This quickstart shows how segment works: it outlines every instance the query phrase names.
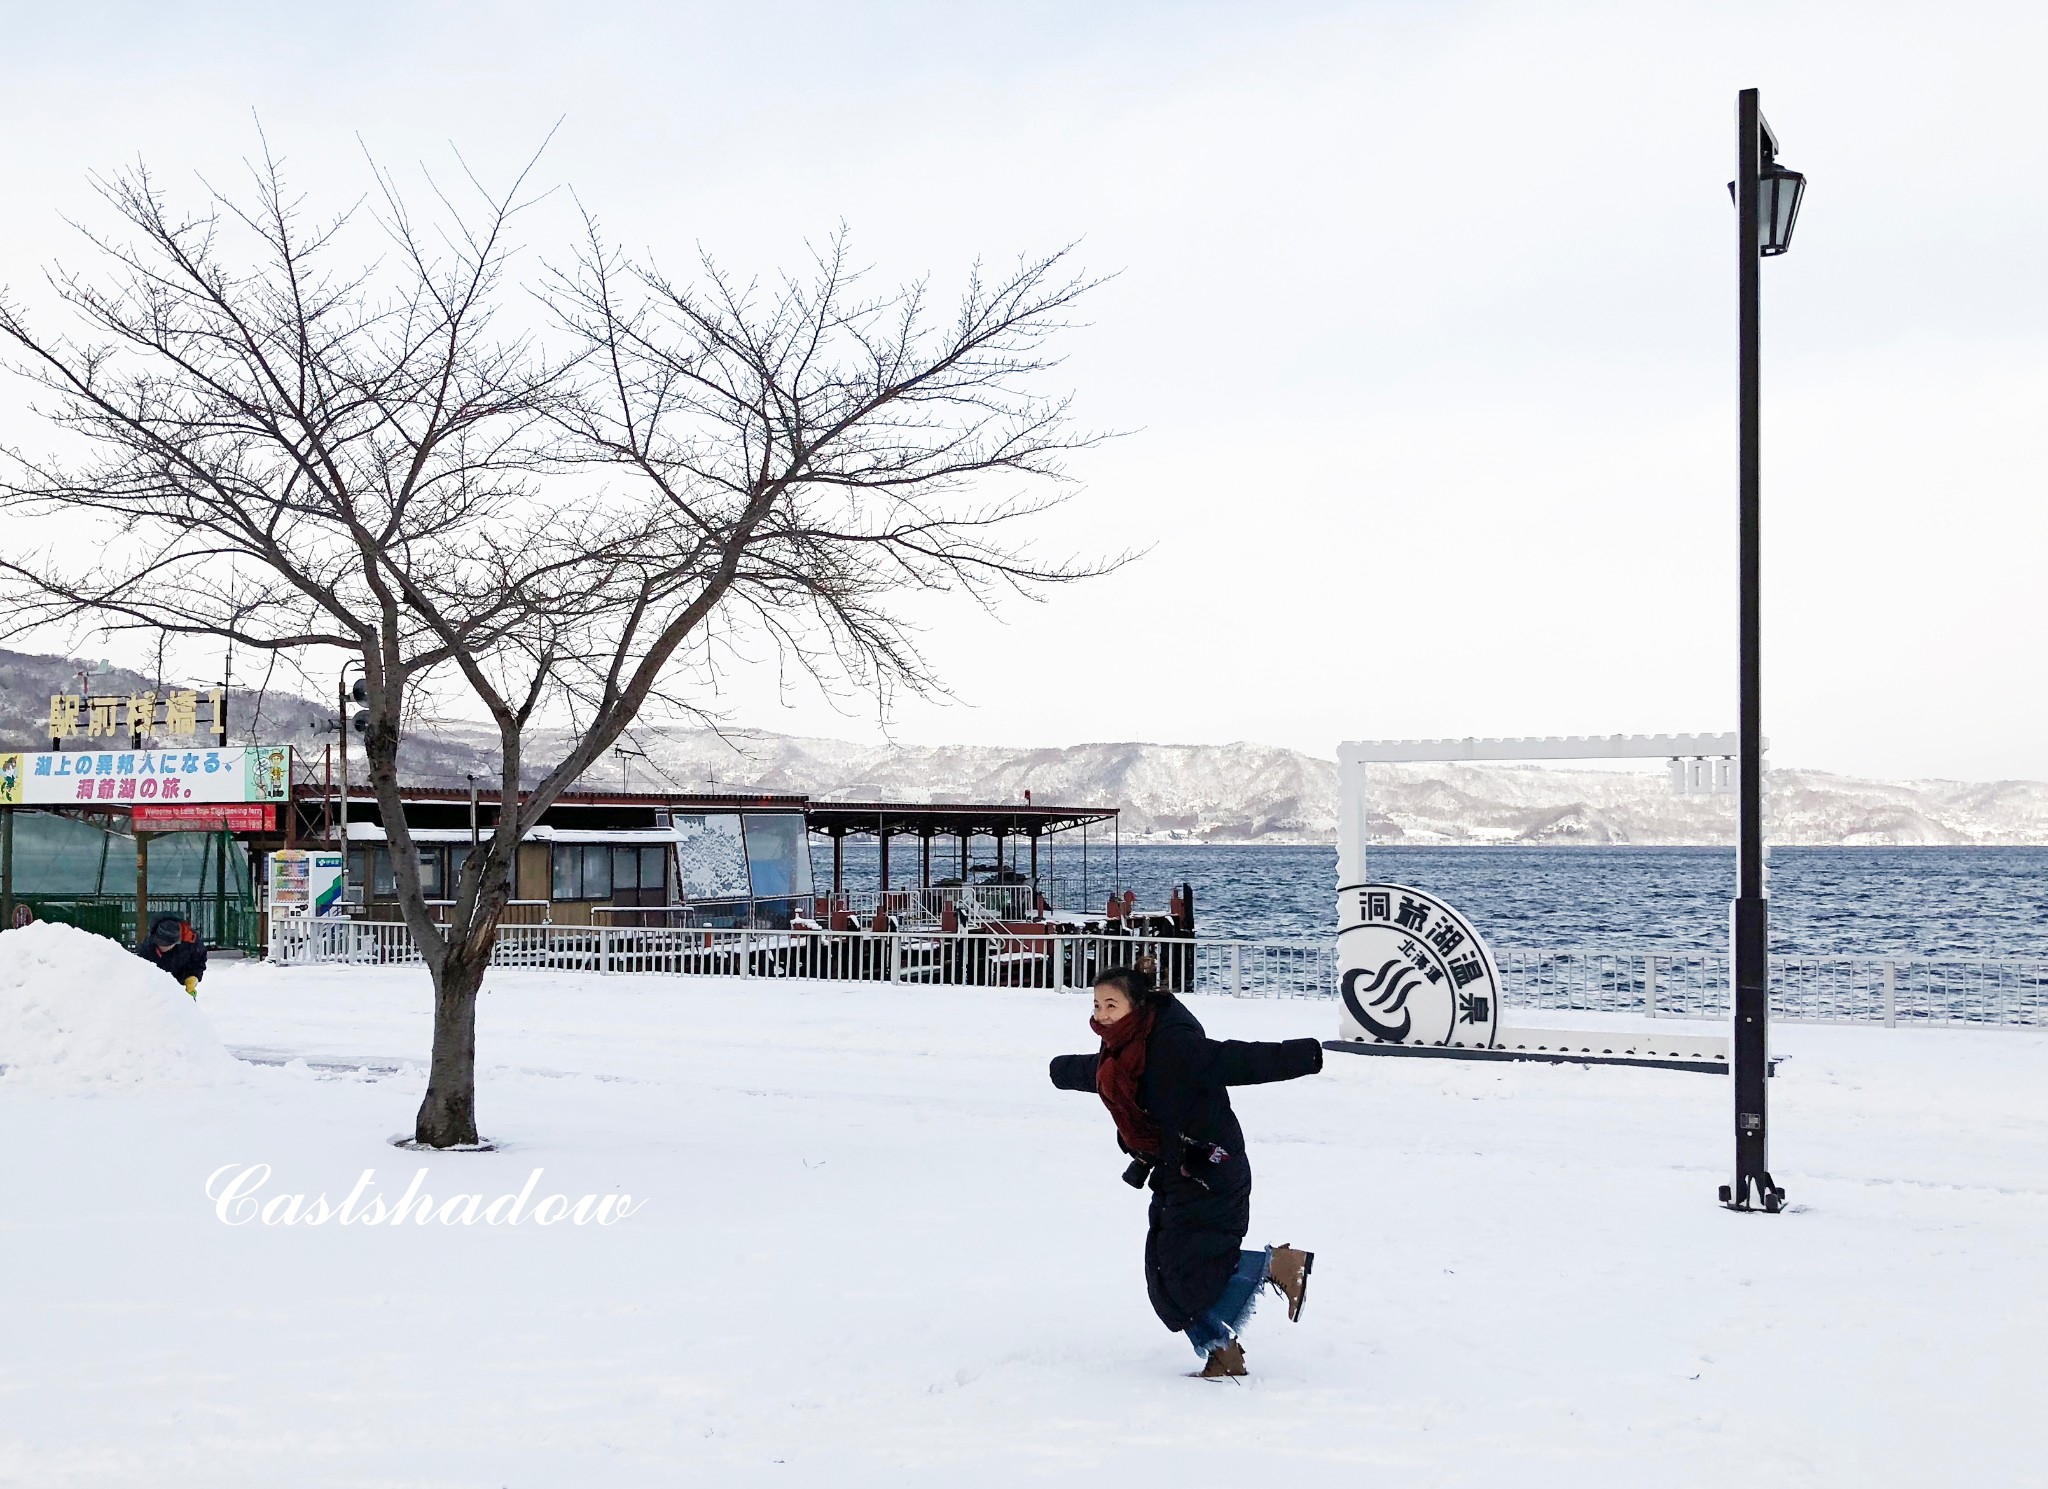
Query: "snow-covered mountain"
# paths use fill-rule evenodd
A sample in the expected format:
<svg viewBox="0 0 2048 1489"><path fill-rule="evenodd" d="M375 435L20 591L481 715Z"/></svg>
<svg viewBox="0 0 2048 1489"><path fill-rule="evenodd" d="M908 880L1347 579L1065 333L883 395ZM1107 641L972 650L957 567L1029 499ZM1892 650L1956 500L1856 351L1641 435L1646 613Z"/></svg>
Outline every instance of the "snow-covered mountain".
<svg viewBox="0 0 2048 1489"><path fill-rule="evenodd" d="M883 745L777 734L652 725L634 729L627 744L641 753L605 759L587 784L687 791L790 791L836 800L1012 801L1029 789L1040 803L1119 805L1123 837L1221 842L1327 842L1335 838L1335 762L1275 746L1090 743L1061 748ZM1376 839L1411 843L1714 844L1734 841L1734 798L1677 795L1655 764L1643 771L1451 764L1373 767L1369 791ZM2048 844L2048 782L1869 781L1806 769L1778 769L1769 776L1769 829L1773 842L1822 845ZM460 787L472 771L488 782L496 776L494 735L473 723L437 722L413 726L400 753L409 780ZM15 748L35 748L50 691L75 691L75 661L0 651L0 730ZM334 707L272 691L260 700L237 689L230 710L238 739L252 723L268 743L292 743L319 756ZM535 740L529 780L560 756L561 740ZM100 692L154 685L118 670L93 683Z"/></svg>
<svg viewBox="0 0 2048 1489"><path fill-rule="evenodd" d="M1038 802L1118 805L1125 840L1151 838L1230 842L1327 842L1335 838L1335 761L1273 746L1098 743L1043 749L955 746L870 747L780 735L651 730L636 735L648 759L625 762L634 784L660 777L693 789L750 785L843 800L1007 801L1030 789ZM1374 837L1396 843L1732 844L1736 828L1733 797L1677 795L1661 767L1643 771L1575 770L1535 766L1436 764L1374 767L1368 780ZM1790 844L2048 844L2048 782L1883 782L1787 768L1769 774L1769 831L1774 841ZM610 764L595 778L616 784L619 772Z"/></svg>

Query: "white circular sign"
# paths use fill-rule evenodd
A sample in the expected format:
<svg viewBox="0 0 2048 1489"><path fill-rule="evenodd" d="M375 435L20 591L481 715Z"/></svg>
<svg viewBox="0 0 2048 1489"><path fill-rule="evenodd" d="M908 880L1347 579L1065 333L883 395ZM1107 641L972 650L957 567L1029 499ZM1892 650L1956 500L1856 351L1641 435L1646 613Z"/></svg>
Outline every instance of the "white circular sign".
<svg viewBox="0 0 2048 1489"><path fill-rule="evenodd" d="M1426 892L1396 884L1368 884L1343 888L1339 894L1339 968L1343 1038L1394 1043L1488 1047L1494 1045L1500 1010L1500 980L1495 960L1474 927L1455 910Z"/></svg>

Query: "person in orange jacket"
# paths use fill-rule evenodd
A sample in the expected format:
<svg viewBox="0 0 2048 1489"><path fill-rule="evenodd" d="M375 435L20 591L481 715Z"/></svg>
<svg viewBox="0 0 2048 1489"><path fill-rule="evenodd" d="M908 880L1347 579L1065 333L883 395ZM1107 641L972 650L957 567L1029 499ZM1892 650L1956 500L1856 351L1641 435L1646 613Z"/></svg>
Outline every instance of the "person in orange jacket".
<svg viewBox="0 0 2048 1489"><path fill-rule="evenodd" d="M206 970L207 952L205 945L192 925L178 916L166 914L157 917L137 951L138 955L160 967L180 983L188 995L196 999L198 984Z"/></svg>

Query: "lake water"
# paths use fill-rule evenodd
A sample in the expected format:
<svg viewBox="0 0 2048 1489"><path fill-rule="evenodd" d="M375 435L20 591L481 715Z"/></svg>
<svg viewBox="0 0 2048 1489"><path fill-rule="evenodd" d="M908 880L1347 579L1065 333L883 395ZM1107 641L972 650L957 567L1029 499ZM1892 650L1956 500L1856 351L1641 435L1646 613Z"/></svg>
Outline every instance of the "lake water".
<svg viewBox="0 0 2048 1489"><path fill-rule="evenodd" d="M1630 947L1724 951L1735 876L1735 852L1724 848L1456 848L1384 847L1369 853L1371 877L1427 889L1465 912L1494 946L1527 948ZM1898 955L2048 959L2048 848L1774 848L1769 862L1773 947L1788 954ZM1201 934L1252 939L1324 939L1334 932L1334 847L1091 846L1086 859L1063 839L1050 855L1052 898L1062 908L1101 908L1113 881L1136 892L1141 907L1164 908L1172 885L1193 883ZM867 889L876 883L873 844L847 844L848 886ZM829 884L829 856L814 851L820 888Z"/></svg>

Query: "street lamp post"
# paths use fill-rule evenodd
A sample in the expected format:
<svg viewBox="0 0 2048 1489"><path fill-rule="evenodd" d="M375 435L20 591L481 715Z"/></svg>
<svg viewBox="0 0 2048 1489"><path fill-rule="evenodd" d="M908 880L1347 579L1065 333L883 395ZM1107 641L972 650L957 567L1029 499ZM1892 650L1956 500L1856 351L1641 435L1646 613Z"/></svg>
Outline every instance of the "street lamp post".
<svg viewBox="0 0 2048 1489"><path fill-rule="evenodd" d="M1733 1209L1779 1212L1785 1196L1769 1174L1767 1107L1769 994L1768 921L1762 818L1760 635L1759 271L1761 258L1787 251L1804 189L1804 177L1777 165L1778 141L1761 114L1757 89L1738 93L1738 175L1730 185L1738 213L1739 425L1739 811L1738 893L1732 908L1733 1019L1731 1060L1735 1127L1734 1183L1720 1187L1720 1202Z"/></svg>

